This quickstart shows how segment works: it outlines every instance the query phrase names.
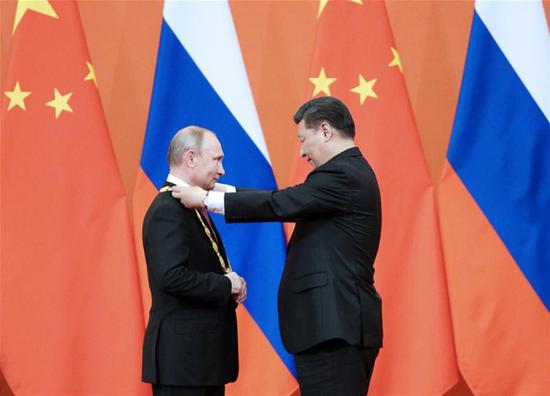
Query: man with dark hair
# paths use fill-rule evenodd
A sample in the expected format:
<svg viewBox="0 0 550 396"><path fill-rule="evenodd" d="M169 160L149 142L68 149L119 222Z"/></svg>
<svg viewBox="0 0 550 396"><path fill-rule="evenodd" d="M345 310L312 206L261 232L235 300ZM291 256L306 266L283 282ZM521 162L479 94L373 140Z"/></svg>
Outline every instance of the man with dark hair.
<svg viewBox="0 0 550 396"><path fill-rule="evenodd" d="M221 145L214 133L201 127L189 126L179 131L172 139L168 152L170 171L166 182L146 213L143 225L143 243L147 264L148 278L152 296L152 305L143 345L142 380L153 384L153 396L223 396L225 383L236 381L238 370L237 329L235 307L246 298L246 285L243 279L231 271L220 236L205 210L187 209L170 195L169 188L175 186L196 186L202 190L211 190L224 172L222 164L223 156Z"/></svg>
<svg viewBox="0 0 550 396"><path fill-rule="evenodd" d="M295 123L298 124L303 120L305 124L306 128L317 128L321 122L326 121L344 135L352 139L355 137L355 126L351 114L345 105L338 99L331 97L321 97L309 101L304 104L298 109L293 118Z"/></svg>
<svg viewBox="0 0 550 396"><path fill-rule="evenodd" d="M287 221L297 222L288 247L288 254L279 289L279 317L281 336L286 349L294 354L300 389L303 396L314 395L362 396L367 392L375 361L382 343L381 300L374 287L374 261L378 250L381 227L380 193L374 172L354 143L355 129L353 119L346 106L338 99L331 97L321 97L309 101L299 108L294 118L301 147L300 153L314 168L302 184L277 191L239 190L232 192L222 185L208 193L200 189L176 189L173 193L186 207L204 207L225 215L226 222Z"/></svg>

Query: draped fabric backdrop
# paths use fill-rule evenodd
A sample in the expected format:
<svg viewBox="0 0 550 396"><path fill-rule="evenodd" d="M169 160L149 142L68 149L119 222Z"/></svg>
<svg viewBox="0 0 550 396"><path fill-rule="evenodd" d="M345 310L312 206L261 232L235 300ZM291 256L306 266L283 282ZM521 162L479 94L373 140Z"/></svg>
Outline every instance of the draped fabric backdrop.
<svg viewBox="0 0 550 396"><path fill-rule="evenodd" d="M292 115L299 105L313 96L332 94L346 101L357 121L358 143L379 176L384 203L384 227L375 280L384 300L385 343L373 377L372 395L507 395L550 394L549 249L550 166L548 2L526 2L315 0L184 2L138 1L107 1L3 0L0 4L1 169L0 202L0 395L150 394L150 388L139 382L141 339L149 302L140 236L142 216L167 171L165 153L170 135L191 122L217 131L225 151L226 182L261 188L283 187L302 181L309 166L300 160ZM282 347L277 329L275 294L284 258L284 234L280 224L225 225L219 216L215 220L223 235L233 267L247 277L250 290L248 301L238 309L241 362L240 380L228 387L228 395L298 395L292 360Z"/></svg>

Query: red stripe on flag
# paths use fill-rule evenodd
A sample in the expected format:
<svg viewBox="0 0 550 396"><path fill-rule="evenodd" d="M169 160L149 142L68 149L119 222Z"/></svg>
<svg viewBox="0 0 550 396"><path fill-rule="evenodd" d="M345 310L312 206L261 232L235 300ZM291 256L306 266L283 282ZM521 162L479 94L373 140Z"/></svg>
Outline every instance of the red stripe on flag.
<svg viewBox="0 0 550 396"><path fill-rule="evenodd" d="M236 382L227 386L226 391L228 395L253 395L257 394L268 395L298 395L298 386L294 377L289 371L252 317L244 306L240 306L237 311L239 346L239 376Z"/></svg>
<svg viewBox="0 0 550 396"><path fill-rule="evenodd" d="M456 346L459 366L466 381L476 395L550 395L550 318L544 306L520 270L503 243L449 163L446 163L439 192L440 217Z"/></svg>
<svg viewBox="0 0 550 396"><path fill-rule="evenodd" d="M151 294L148 282L147 268L143 246L142 237L142 227L144 217L151 203L158 193L156 188L140 167L137 174L133 197L134 238L136 242L137 269L139 276L140 289L143 306L144 317L146 323L149 317L149 310L151 306Z"/></svg>

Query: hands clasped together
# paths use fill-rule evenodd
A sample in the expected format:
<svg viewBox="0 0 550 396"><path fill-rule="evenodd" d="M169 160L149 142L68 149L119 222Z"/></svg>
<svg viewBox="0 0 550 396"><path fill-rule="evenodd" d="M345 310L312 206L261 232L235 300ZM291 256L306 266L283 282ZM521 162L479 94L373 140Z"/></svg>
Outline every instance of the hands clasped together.
<svg viewBox="0 0 550 396"><path fill-rule="evenodd" d="M246 299L247 295L247 286L245 281L243 277L239 276L236 272L230 272L224 276L228 277L231 282L231 293L234 300L237 304L241 304Z"/></svg>

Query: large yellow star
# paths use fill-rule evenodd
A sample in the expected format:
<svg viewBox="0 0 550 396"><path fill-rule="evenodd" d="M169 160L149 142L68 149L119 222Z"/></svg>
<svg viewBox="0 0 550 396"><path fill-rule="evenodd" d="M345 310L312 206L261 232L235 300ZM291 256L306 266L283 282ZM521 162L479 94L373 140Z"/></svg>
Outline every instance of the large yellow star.
<svg viewBox="0 0 550 396"><path fill-rule="evenodd" d="M350 90L353 92L359 94L360 98L360 104L362 105L367 97L379 98L375 92L374 93L373 87L377 80L378 79L374 79L366 81L360 73L359 75L359 85Z"/></svg>
<svg viewBox="0 0 550 396"><path fill-rule="evenodd" d="M319 5L317 17L321 17L320 16L323 11L325 7L328 2L328 0L320 0L319 3Z"/></svg>
<svg viewBox="0 0 550 396"><path fill-rule="evenodd" d="M12 109L13 107L17 106L24 110L26 110L24 99L32 93L29 91L22 91L19 82L17 81L13 91L4 91L5 95L11 100L8 106L8 111Z"/></svg>
<svg viewBox="0 0 550 396"><path fill-rule="evenodd" d="M46 103L46 105L55 108L55 118L58 118L62 111L66 111L73 112L73 111L68 102L72 94L71 92L70 92L62 96L57 89L54 89L54 99L51 101Z"/></svg>
<svg viewBox="0 0 550 396"><path fill-rule="evenodd" d="M318 13L317 17L319 17L323 11L329 0L320 0L319 2ZM363 5L363 0L349 0L354 3Z"/></svg>
<svg viewBox="0 0 550 396"><path fill-rule="evenodd" d="M17 5L14 23L12 33L13 34L21 20L27 11L31 10L54 18L59 18L55 11L51 5L47 0L18 0Z"/></svg>
<svg viewBox="0 0 550 396"><path fill-rule="evenodd" d="M403 71L399 53L398 52L395 48L391 47L391 51L393 55L393 58L391 62L390 62L388 66L390 67L397 66L402 74Z"/></svg>
<svg viewBox="0 0 550 396"><path fill-rule="evenodd" d="M95 71L92 64L91 63L87 61L86 63L88 68L88 73L84 80L85 81L93 80L94 83L97 88L97 82L95 74Z"/></svg>
<svg viewBox="0 0 550 396"><path fill-rule="evenodd" d="M327 95L331 95L329 86L337 79L335 78L330 78L326 76L324 68L322 68L318 77L312 77L308 79L315 85L312 97L314 97L321 92L323 92Z"/></svg>

